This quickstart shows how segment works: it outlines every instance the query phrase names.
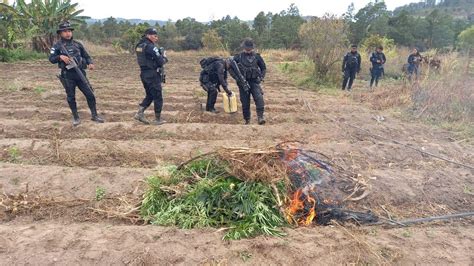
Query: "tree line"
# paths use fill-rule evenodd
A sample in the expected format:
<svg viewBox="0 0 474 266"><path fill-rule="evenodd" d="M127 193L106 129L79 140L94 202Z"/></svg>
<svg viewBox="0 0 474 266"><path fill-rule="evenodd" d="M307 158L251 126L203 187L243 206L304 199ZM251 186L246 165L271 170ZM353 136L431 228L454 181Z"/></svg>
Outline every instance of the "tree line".
<svg viewBox="0 0 474 266"><path fill-rule="evenodd" d="M128 21L119 21L113 17L90 24L85 23L86 17L81 15L83 10L78 9L78 5L70 0L33 0L29 3L19 0L10 5L7 0L0 4L0 40L3 47L13 48L31 40L32 48L37 51L47 51L56 38L56 27L61 21L68 20L76 25L75 38L83 40L88 40L95 43L112 45L128 50L132 48L147 27L156 27L160 36L160 45L173 50L224 49L230 51L237 50L243 37L253 37L260 48L289 49L300 49L305 41L299 33L301 26L317 18L303 17L296 5L292 4L289 8L278 13L258 13L252 22L243 21L237 17L228 16L205 23L198 22L193 18L184 18L175 22L169 21L163 25L133 24ZM344 25L344 33L350 43L361 44L368 38L375 35L384 36L394 41L395 45L416 46L421 50L433 48L458 48L458 35L474 23L467 18L452 16L449 12L440 8L445 6L456 7L474 0L427 0L418 4L411 4L394 12L388 10L384 1L375 0L356 12L353 4L349 6L347 11L342 17L332 16L332 19L341 20ZM419 16L412 10L430 7L429 15Z"/></svg>

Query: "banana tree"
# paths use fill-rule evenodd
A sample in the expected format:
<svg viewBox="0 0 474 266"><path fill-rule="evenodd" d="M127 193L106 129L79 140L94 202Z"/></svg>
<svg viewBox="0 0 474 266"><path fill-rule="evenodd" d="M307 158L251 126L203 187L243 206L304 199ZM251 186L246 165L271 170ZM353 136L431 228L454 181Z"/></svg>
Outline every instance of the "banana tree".
<svg viewBox="0 0 474 266"><path fill-rule="evenodd" d="M85 10L77 9L78 3L71 3L71 0L32 0L31 3L26 3L25 0L17 0L15 6L9 6L5 4L0 4L0 6L14 10L15 14L20 18L17 22L23 24L23 28L31 31L33 28L34 32L32 39L33 50L47 52L57 39L56 31L58 24L64 21L69 21L73 24L83 24L88 17L79 15Z"/></svg>
<svg viewBox="0 0 474 266"><path fill-rule="evenodd" d="M2 42L2 46L10 49L14 48L14 43L17 39L18 36L21 31L21 28L18 22L18 16L15 11L14 8L8 5L8 1L3 0L3 3L0 3L0 38Z"/></svg>

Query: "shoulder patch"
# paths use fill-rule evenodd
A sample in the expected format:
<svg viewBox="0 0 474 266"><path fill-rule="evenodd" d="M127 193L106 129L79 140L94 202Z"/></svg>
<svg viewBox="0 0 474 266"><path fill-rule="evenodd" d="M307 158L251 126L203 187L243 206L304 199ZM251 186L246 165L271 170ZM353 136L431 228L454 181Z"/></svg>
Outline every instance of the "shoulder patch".
<svg viewBox="0 0 474 266"><path fill-rule="evenodd" d="M56 49L53 47L50 49L50 54L54 54Z"/></svg>
<svg viewBox="0 0 474 266"><path fill-rule="evenodd" d="M136 52L143 52L143 51L142 47L136 47Z"/></svg>
<svg viewBox="0 0 474 266"><path fill-rule="evenodd" d="M153 50L157 56L160 56L161 55L158 48L155 46L153 49Z"/></svg>

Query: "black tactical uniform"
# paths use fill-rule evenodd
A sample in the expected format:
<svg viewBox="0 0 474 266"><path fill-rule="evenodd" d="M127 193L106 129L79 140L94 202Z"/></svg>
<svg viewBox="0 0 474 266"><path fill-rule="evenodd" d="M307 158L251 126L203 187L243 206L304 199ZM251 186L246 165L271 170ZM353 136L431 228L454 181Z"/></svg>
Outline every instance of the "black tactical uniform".
<svg viewBox="0 0 474 266"><path fill-rule="evenodd" d="M414 74L415 78L415 80L417 80L420 73L420 67L422 60L422 56L417 50L416 54L413 53L409 55L408 60L408 67L407 69L408 73L408 77L411 82L412 79Z"/></svg>
<svg viewBox="0 0 474 266"><path fill-rule="evenodd" d="M250 91L246 91L242 86L239 86L241 105L242 103L243 116L246 124L250 123L251 114L250 107L250 96L252 96L256 105L257 116L259 124L265 124L264 111L264 103L263 92L260 83L264 80L266 73L266 66L264 61L260 54L254 52L253 50L255 47L253 40L247 37L242 44L243 52L234 56L234 59L238 64L240 71L247 81L250 87Z"/></svg>
<svg viewBox="0 0 474 266"><path fill-rule="evenodd" d="M386 59L385 54L381 51L383 51L383 47L381 46L379 47L378 47L376 52L373 52L370 58L371 64L372 62L371 75L372 75L370 83L370 87L372 88L375 82L375 86L378 86L379 79L383 76L384 72L384 64L386 63Z"/></svg>
<svg viewBox="0 0 474 266"><path fill-rule="evenodd" d="M348 91L352 90L351 89L357 73L359 73L361 68L361 58L360 54L356 51L349 51L344 57L342 66L342 70L344 74L344 77L342 86L342 90L345 90L347 86ZM357 46L353 45L352 48L357 48Z"/></svg>
<svg viewBox="0 0 474 266"><path fill-rule="evenodd" d="M215 113L219 112L215 109L215 105L217 98L218 92L220 92L221 85L227 95L231 95L232 93L228 88L227 78L228 76L226 60L219 58L206 58L200 61L203 68L201 72L200 78L201 86L206 90L208 94L206 106L206 111Z"/></svg>
<svg viewBox="0 0 474 266"><path fill-rule="evenodd" d="M164 48L157 48L151 40L146 37L146 35L157 35L157 31L151 28L146 30L145 34L136 46L137 61L141 71L140 76L142 82L146 93L145 99L139 105L139 110L135 116L136 119L143 123L147 124L149 123L144 116L144 111L150 106L153 101L154 105L155 119L153 123L157 125L163 124L165 122L161 118L161 113L163 104L162 89L161 83L163 82L161 72L163 67L168 61L164 54Z"/></svg>
<svg viewBox="0 0 474 266"><path fill-rule="evenodd" d="M84 48L82 44L72 39L69 40L61 38L51 49L49 59L50 63L57 64L61 70L60 79L61 77L66 92L68 104L72 112L73 118L73 125L76 126L80 123L75 96L75 88L78 87L85 96L92 115L92 120L103 124L104 120L98 116L96 108L96 100L92 88L82 80L74 69L66 69L66 63L60 60L60 56L62 55L75 58L79 67L81 70L84 76L86 76L85 70L89 64L93 64L92 59ZM68 21L59 25L58 34L62 31L69 30L74 30L70 25Z"/></svg>

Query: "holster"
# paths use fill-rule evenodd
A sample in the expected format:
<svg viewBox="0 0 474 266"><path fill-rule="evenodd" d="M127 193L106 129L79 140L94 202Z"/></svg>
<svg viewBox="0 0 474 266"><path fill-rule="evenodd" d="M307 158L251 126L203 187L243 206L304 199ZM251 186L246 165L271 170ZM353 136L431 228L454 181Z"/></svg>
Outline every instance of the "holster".
<svg viewBox="0 0 474 266"><path fill-rule="evenodd" d="M60 81L64 88L65 89L67 89L68 85L67 80L61 75L63 74L58 74L57 77Z"/></svg>

